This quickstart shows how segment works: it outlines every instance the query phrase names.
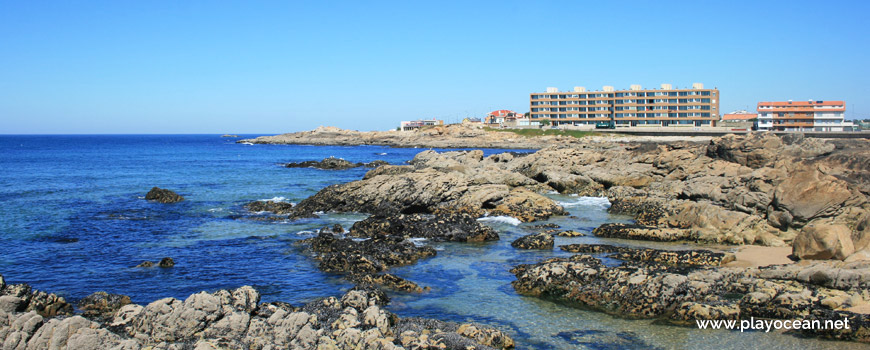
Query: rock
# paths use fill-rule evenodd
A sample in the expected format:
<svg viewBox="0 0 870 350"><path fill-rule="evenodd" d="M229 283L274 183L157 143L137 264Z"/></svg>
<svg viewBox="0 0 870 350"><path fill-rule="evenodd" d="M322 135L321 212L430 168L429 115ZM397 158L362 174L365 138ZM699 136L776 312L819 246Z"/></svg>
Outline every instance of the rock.
<svg viewBox="0 0 870 350"><path fill-rule="evenodd" d="M364 175L363 180L369 179L379 175L397 175L406 173L414 171L416 169L412 166L402 165L383 165L377 167L374 169L369 171Z"/></svg>
<svg viewBox="0 0 870 350"><path fill-rule="evenodd" d="M154 187L146 194L145 199L148 200L153 200L157 201L161 203L174 203L179 202L184 200L184 198L171 190L158 188L159 187Z"/></svg>
<svg viewBox="0 0 870 350"><path fill-rule="evenodd" d="M810 225L803 228L794 241L793 248L793 255L801 259L831 259L844 260L854 252L854 248L851 236L851 231L848 227L841 225Z"/></svg>
<svg viewBox="0 0 870 350"><path fill-rule="evenodd" d="M536 233L538 234L533 234L522 237L512 242L511 246L518 249L553 249L554 245L554 239L552 235L545 233Z"/></svg>
<svg viewBox="0 0 870 350"><path fill-rule="evenodd" d="M383 287L388 289L410 293L421 293L425 291L429 291L431 287L421 287L413 282L392 274L385 273L383 274L374 274L352 275L348 278L354 283L366 287L370 286L375 287Z"/></svg>
<svg viewBox="0 0 870 350"><path fill-rule="evenodd" d="M774 207L789 212L794 221L807 222L818 217L831 216L853 196L848 184L831 176L825 175L816 169L807 167L794 172L780 184L776 188L774 195Z"/></svg>
<svg viewBox="0 0 870 350"><path fill-rule="evenodd" d="M249 203L245 205L245 209L252 212L269 212L280 215L284 215L289 214L293 212L293 205L292 203L276 201L255 201Z"/></svg>
<svg viewBox="0 0 870 350"><path fill-rule="evenodd" d="M537 183L519 174L500 169L482 159L482 153L466 152L449 152L441 154L427 151L418 154L412 162L415 169L403 168L398 172L388 172L386 166L373 170L377 175L371 173L362 180L326 187L311 197L300 202L296 209L297 213L312 213L326 211L359 212L383 215L408 214L432 214L438 212L462 212L477 217L487 214L512 216L524 221L531 221L564 214L564 209L552 200L521 186L532 185Z"/></svg>
<svg viewBox="0 0 870 350"><path fill-rule="evenodd" d="M319 161L307 161L296 163L290 163L284 164L285 167L290 168L314 168L326 170L344 170L363 166L363 163L355 163L339 158L329 157Z"/></svg>
<svg viewBox="0 0 870 350"><path fill-rule="evenodd" d="M129 296L117 294L111 294L104 292L96 292L84 298L78 302L78 308L83 311L83 316L90 319L105 320L114 318L114 314L125 305L132 304Z"/></svg>
<svg viewBox="0 0 870 350"><path fill-rule="evenodd" d="M686 230L667 228L660 228L648 226L630 224L613 223L609 224L604 224L593 230L592 234L599 237L616 238L655 241L669 241L694 240L697 238L692 233Z"/></svg>
<svg viewBox="0 0 870 350"><path fill-rule="evenodd" d="M145 261L141 263L135 266L135 267L140 268L149 268L154 266L154 263L150 261Z"/></svg>
<svg viewBox="0 0 870 350"><path fill-rule="evenodd" d="M175 263L173 259L169 257L165 257L158 262L158 267L163 268L169 268L175 266Z"/></svg>
<svg viewBox="0 0 870 350"><path fill-rule="evenodd" d="M673 251L644 248L633 248L596 244L570 244L572 245L559 246L561 250L574 253L599 254L611 254L607 257L621 260L639 262L653 262L679 266L687 265L700 266L718 266L727 262L734 257L727 256L727 254L714 252L707 250L677 250Z"/></svg>
<svg viewBox="0 0 870 350"><path fill-rule="evenodd" d="M419 259L435 255L435 250L427 246L419 247L402 237L392 236L376 236L370 239L358 242L350 238L336 238L332 233L322 232L318 236L304 240L300 243L316 254L317 258L321 261L319 267L326 272L366 274L381 272L392 266L396 266L413 264Z"/></svg>
<svg viewBox="0 0 870 350"><path fill-rule="evenodd" d="M386 216L380 215L374 215L353 224L348 235L355 237L372 237L380 235L387 235L400 236L408 238L414 237L431 239L437 241L478 242L498 240L499 236L494 230L478 222L475 217L465 213L446 212L437 214L402 214Z"/></svg>
<svg viewBox="0 0 870 350"><path fill-rule="evenodd" d="M565 230L567 231L563 231L556 233L556 236L565 237L582 237L586 235L583 233L571 230Z"/></svg>

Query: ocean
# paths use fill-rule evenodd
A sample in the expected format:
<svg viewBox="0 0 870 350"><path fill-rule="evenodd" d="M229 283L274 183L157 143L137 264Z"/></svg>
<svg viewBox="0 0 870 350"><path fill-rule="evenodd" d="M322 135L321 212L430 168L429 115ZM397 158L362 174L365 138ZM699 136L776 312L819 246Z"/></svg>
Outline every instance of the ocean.
<svg viewBox="0 0 870 350"><path fill-rule="evenodd" d="M297 305L322 297L339 295L353 286L339 276L318 271L316 262L295 243L311 236L320 228L338 223L347 228L367 215L352 213L326 213L319 218L294 221L256 220L263 216L247 212L242 205L255 200L273 200L297 203L326 186L360 179L369 169L361 168L337 171L281 167L281 163L317 160L333 156L356 162L386 161L392 164L403 164L424 149L366 146L245 145L217 135L1 135L0 144L0 272L8 283L28 283L37 289L56 293L74 302L98 290L129 295L135 303L145 304L163 297L185 298L196 292L251 285L262 293L262 301L282 301ZM394 268L390 272L433 289L424 294L389 293L393 301L387 308L401 316L419 316L459 322L474 321L502 328L515 337L518 349L705 348L775 346L779 348L865 348L863 344L829 342L774 333L747 333L705 330L660 324L651 320L630 320L516 294L510 284L514 277L508 270L519 263L532 263L554 256L569 256L561 251L519 251L509 246L511 241L531 232L526 225L504 217L483 220L500 231L501 241L475 244L421 242L434 246L438 255L413 265ZM607 199L549 194L577 218L559 217L548 221L585 233L606 222L631 222L630 218L609 215ZM604 243L679 249L685 245L611 240L588 236L572 238L557 237L556 245L575 243ZM186 198L182 203L162 204L143 199L152 186L174 190ZM156 261L171 256L177 264L171 268L134 268L143 261ZM509 150L484 150L487 155Z"/></svg>

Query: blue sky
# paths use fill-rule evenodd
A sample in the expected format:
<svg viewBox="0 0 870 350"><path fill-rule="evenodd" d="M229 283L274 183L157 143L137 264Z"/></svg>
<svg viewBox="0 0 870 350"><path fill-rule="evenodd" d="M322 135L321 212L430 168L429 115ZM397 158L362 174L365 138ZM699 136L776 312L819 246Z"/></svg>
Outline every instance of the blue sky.
<svg viewBox="0 0 870 350"><path fill-rule="evenodd" d="M699 82L721 89L721 110L754 109L758 100L846 100L848 117L870 118L870 27L865 23L870 7L866 1L617 1L370 2L349 1L297 2L137 1L0 1L0 133L276 133L305 130L325 124L360 130L383 130L396 127L399 121L433 117L453 121L498 109L529 110L528 94L552 86L565 90L577 85L599 90L604 84L626 89L631 83L653 88L664 82L683 87Z"/></svg>

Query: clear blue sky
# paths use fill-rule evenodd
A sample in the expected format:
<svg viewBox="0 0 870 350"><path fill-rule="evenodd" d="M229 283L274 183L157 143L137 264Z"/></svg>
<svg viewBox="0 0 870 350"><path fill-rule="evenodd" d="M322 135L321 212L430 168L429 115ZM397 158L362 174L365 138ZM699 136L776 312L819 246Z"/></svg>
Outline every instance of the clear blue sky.
<svg viewBox="0 0 870 350"><path fill-rule="evenodd" d="M653 88L664 82L683 87L699 82L721 89L721 110L754 109L758 100L846 100L847 118L870 117L870 26L867 21L870 8L867 1L590 1L396 2L184 1L0 1L0 133L276 133L305 130L325 124L360 130L392 129L402 120L434 117L452 121L498 109L529 110L528 94L553 86L563 90L578 86L600 89L604 84L626 89L631 83Z"/></svg>

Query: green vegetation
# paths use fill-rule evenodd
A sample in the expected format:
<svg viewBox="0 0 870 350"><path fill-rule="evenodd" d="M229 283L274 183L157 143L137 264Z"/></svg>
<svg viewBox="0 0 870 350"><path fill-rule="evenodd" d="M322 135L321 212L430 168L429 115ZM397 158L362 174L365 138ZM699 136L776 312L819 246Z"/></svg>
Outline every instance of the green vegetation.
<svg viewBox="0 0 870 350"><path fill-rule="evenodd" d="M550 129L499 129L486 127L485 130L495 132L510 132L522 136L530 137L543 136L566 136L579 138L590 136L600 135L594 131L572 130Z"/></svg>

